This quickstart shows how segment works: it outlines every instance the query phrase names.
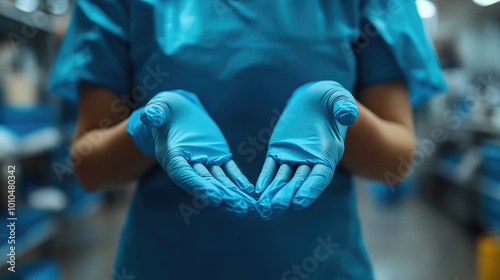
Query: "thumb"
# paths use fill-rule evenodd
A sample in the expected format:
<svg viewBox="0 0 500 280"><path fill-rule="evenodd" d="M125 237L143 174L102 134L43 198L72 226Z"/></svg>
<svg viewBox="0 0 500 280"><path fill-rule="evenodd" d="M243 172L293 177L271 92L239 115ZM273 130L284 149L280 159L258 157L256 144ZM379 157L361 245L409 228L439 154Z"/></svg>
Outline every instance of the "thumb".
<svg viewBox="0 0 500 280"><path fill-rule="evenodd" d="M358 117L359 112L358 107L354 98L348 91L342 90L344 91L339 92L337 96L333 98L333 113L334 117L340 124L344 126L348 126L354 124Z"/></svg>
<svg viewBox="0 0 500 280"><path fill-rule="evenodd" d="M159 127L163 125L167 120L170 114L170 110L167 104L162 101L157 99L153 99L145 106L140 116L141 121L146 125L152 127Z"/></svg>

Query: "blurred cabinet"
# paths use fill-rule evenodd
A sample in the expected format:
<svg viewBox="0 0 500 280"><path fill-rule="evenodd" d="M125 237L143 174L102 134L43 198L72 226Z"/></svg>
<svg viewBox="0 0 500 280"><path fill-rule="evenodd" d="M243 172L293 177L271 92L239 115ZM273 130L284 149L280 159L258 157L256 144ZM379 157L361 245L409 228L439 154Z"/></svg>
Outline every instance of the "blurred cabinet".
<svg viewBox="0 0 500 280"><path fill-rule="evenodd" d="M433 100L429 107L417 114L419 122L418 130L420 137L432 143L433 151L427 154L425 162L419 170L418 183L425 198L437 207L448 213L458 221L468 227L478 231L484 231L496 234L500 233L500 127L498 120L500 107L500 76L494 72L486 73L471 73L464 70L455 69L446 71L450 92L446 95ZM441 141L436 141L431 137L437 130L442 134Z"/></svg>
<svg viewBox="0 0 500 280"><path fill-rule="evenodd" d="M96 210L103 201L104 194L90 194L83 190L73 173L69 156L69 146L76 119L76 105L65 101L51 93L47 89L47 84L53 62L70 16L69 11L73 1L61 0L0 0L0 178L1 182L7 182L7 165L16 165L16 208L17 224L16 231L17 259L28 258L47 241L64 233L64 226L74 217L88 214ZM40 276L35 279L58 279L60 274L57 262L45 260L46 256L42 253L40 258L33 260L33 265L28 265L20 275L25 275L26 279L36 271L44 271L46 278ZM3 190L0 194L0 219L5 220L7 213L7 192ZM6 257L3 253L0 257L0 266L6 266ZM0 242L0 252L6 252L7 242ZM0 234L2 241L9 233L2 227Z"/></svg>

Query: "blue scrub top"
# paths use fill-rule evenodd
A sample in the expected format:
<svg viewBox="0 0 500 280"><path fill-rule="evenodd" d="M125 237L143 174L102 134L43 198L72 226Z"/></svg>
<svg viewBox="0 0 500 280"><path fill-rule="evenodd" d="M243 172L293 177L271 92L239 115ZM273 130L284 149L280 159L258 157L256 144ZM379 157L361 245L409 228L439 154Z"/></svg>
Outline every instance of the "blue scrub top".
<svg viewBox="0 0 500 280"><path fill-rule="evenodd" d="M409 86L412 104L418 105L446 88L437 60L424 30L413 1L365 0L276 0L272 1L200 0L82 0L77 2L71 23L52 73L50 86L53 91L74 101L78 100L78 84L85 81L110 90L120 96L120 102L113 103L112 109L125 118L129 113L124 104L135 109L145 104L156 92L174 89L183 89L196 93L226 137L235 159L251 182L255 182L264 160L268 140L273 127L293 90L304 83L320 80L335 80L356 94L368 86L387 81L405 80ZM161 168L157 167L141 178L122 233L115 266L115 280L134 275L136 280L145 279L373 279L371 268L363 243L357 211L352 176L342 167L337 168L333 182L311 207L299 212L291 211L272 221L249 218L239 218L216 209L205 207L174 185Z"/></svg>

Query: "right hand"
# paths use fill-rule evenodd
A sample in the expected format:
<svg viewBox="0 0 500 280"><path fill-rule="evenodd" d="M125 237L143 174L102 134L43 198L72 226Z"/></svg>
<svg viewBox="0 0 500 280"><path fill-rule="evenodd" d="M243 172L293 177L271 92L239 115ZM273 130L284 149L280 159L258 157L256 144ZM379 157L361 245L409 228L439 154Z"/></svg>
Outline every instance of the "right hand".
<svg viewBox="0 0 500 280"><path fill-rule="evenodd" d="M143 107L133 112L129 119L127 130L138 147L145 155L154 156L175 184L198 199L206 201L209 206L217 206L226 211L242 216L254 211L255 200L250 194L254 192L254 187L243 174L232 159L232 155L222 133L217 125L208 114L195 94L181 90L160 92L156 95Z"/></svg>
<svg viewBox="0 0 500 280"><path fill-rule="evenodd" d="M358 108L352 94L335 81L319 81L305 84L294 91L276 125L271 136L268 147L267 158L256 185L256 195L259 199L256 205L259 214L266 220L272 219L284 213L290 208L301 210L310 206L330 184L334 176L334 172L344 153L344 143L348 126L353 124L357 120L358 114Z"/></svg>

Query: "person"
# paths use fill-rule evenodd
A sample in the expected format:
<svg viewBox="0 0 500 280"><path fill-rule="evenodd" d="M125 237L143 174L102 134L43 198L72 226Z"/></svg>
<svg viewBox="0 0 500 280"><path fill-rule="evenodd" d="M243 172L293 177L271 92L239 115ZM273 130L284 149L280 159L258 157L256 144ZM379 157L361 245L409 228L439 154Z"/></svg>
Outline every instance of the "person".
<svg viewBox="0 0 500 280"><path fill-rule="evenodd" d="M81 0L76 3L71 22L53 70L50 83L51 90L78 103L78 121L70 155L82 158L73 165L81 184L90 192L113 188L135 179L139 181L121 236L114 269L116 279L241 279L374 279L362 238L353 185L353 174L394 184L404 179L400 158L411 159L415 144L411 109L446 89L440 68L413 1L371 0L348 1L328 0L288 1L184 0L114 1Z"/></svg>

